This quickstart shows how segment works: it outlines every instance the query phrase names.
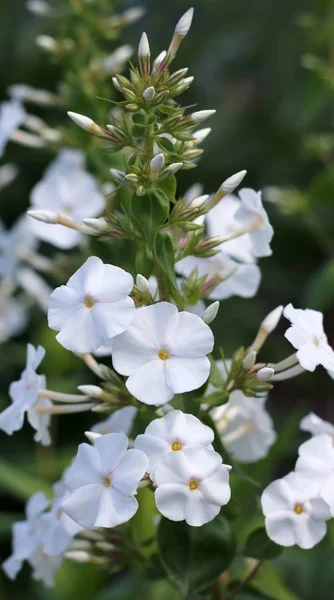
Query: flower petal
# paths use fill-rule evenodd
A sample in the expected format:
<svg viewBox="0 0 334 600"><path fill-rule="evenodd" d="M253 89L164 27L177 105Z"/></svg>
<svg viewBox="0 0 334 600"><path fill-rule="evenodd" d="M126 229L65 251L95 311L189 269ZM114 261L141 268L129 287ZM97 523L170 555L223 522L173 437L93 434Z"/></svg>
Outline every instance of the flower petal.
<svg viewBox="0 0 334 600"><path fill-rule="evenodd" d="M120 334L126 329L128 328L135 314L135 309L133 300L129 297L124 298L116 301L106 302L95 302L94 306L91 309L92 318L97 328L103 337L108 339Z"/></svg>
<svg viewBox="0 0 334 600"><path fill-rule="evenodd" d="M139 449L145 453L148 459L149 463L149 473L152 473L155 465L164 455L172 451L169 443L165 440L161 438L150 435L145 433L145 434L138 435L135 441L135 448Z"/></svg>
<svg viewBox="0 0 334 600"><path fill-rule="evenodd" d="M136 512L138 508L137 500L133 497L125 497L112 488L109 488L104 491L100 501L97 517L94 526L97 527L114 527L130 520Z"/></svg>
<svg viewBox="0 0 334 600"><path fill-rule="evenodd" d="M225 466L221 465L209 478L204 479L200 484L199 489L207 501L213 504L217 504L218 506L222 506L228 503L230 499L231 495L231 490L229 484L229 475L228 471Z"/></svg>
<svg viewBox="0 0 334 600"><path fill-rule="evenodd" d="M130 375L126 383L127 388L133 396L142 402L149 405L159 405L164 404L173 398L174 394L172 390L167 384L165 372L165 361L156 358L143 366Z"/></svg>
<svg viewBox="0 0 334 600"><path fill-rule="evenodd" d="M86 261L70 278L67 283L67 287L74 289L83 299L85 295L94 295L94 291L99 288L104 277L104 265L101 259L91 255Z"/></svg>
<svg viewBox="0 0 334 600"><path fill-rule="evenodd" d="M158 487L155 492L155 496L156 506L163 516L173 521L181 521L185 519L185 511L187 503L188 495L187 487L181 484L173 483L166 483Z"/></svg>
<svg viewBox="0 0 334 600"><path fill-rule="evenodd" d="M79 445L77 455L71 466L67 469L65 477L65 486L71 491L73 491L87 485L95 483L101 483L101 479L100 475L101 471L101 463L98 451L91 445L84 443Z"/></svg>
<svg viewBox="0 0 334 600"><path fill-rule="evenodd" d="M203 320L196 315L195 315L185 311L178 314L179 320L177 328L168 345L170 353L174 356L184 358L200 358L212 351L214 343L214 340L212 332L209 326L205 324Z"/></svg>
<svg viewBox="0 0 334 600"><path fill-rule="evenodd" d="M199 489L188 492L187 501L185 509L185 520L189 525L199 527L212 520L219 514L222 505L213 504L207 501Z"/></svg>
<svg viewBox="0 0 334 600"><path fill-rule="evenodd" d="M112 488L124 496L136 495L138 485L148 468L148 459L143 451L136 449L130 449L125 454L123 458L117 467L113 472L112 477Z"/></svg>
<svg viewBox="0 0 334 600"><path fill-rule="evenodd" d="M101 468L103 474L111 473L117 469L124 457L128 447L128 439L124 432L120 432L118 433L112 433L100 436L94 442L94 448L97 452L100 460Z"/></svg>
<svg viewBox="0 0 334 600"><path fill-rule="evenodd" d="M181 393L197 389L203 385L208 378L210 373L210 360L205 356L198 358L186 358L172 357L165 361L166 375L168 386L172 389L174 393Z"/></svg>
<svg viewBox="0 0 334 600"><path fill-rule="evenodd" d="M91 530L95 525L99 513L100 501L105 489L100 483L94 483L89 485L85 485L77 489L63 502L62 507L63 511L76 522L83 527Z"/></svg>

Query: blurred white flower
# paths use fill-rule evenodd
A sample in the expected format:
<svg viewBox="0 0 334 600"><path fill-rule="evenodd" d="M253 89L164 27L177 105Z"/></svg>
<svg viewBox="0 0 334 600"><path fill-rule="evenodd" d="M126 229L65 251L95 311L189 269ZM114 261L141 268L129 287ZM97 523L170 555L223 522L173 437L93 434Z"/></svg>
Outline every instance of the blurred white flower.
<svg viewBox="0 0 334 600"><path fill-rule="evenodd" d="M318 365L322 365L325 369L334 371L334 351L328 343L327 337L323 328L323 314L319 311L308 309L295 309L291 303L284 308L283 315L292 323L284 335L297 350L296 356L301 366L305 369L313 372Z"/></svg>
<svg viewBox="0 0 334 600"><path fill-rule="evenodd" d="M89 430L103 435L103 434L124 432L127 436L130 434L133 424L135 418L138 411L137 407L131 406L126 406L112 413L108 418L103 421L94 425Z"/></svg>
<svg viewBox="0 0 334 600"><path fill-rule="evenodd" d="M120 374L129 376L126 385L129 391L138 399L147 404L161 405L169 401L175 394L198 389L207 380L210 370L210 363L206 355L212 350L214 341L212 331L198 316L185 312L179 313L175 306L167 302L161 302L154 305L140 308L136 310L135 316L128 330L114 339L113 352L113 366Z"/></svg>
<svg viewBox="0 0 334 600"><path fill-rule="evenodd" d="M49 445L51 441L48 429L50 422L50 415L40 414L36 408L37 404L44 407L52 405L51 401L46 399L39 399L38 394L39 390L46 387L46 381L44 375L38 375L36 371L45 356L45 351L43 347L39 346L35 348L30 344L27 345L27 359L26 366L19 380L10 384L9 395L13 403L0 414L0 428L9 435L23 427L25 413L27 413L27 417L30 424L36 431L34 439L44 445Z"/></svg>
<svg viewBox="0 0 334 600"><path fill-rule="evenodd" d="M296 464L297 471L310 476L313 481L318 483L321 495L331 508L332 514L334 517L334 454L333 435L322 433L313 437L309 440L303 443L299 448L299 457Z"/></svg>
<svg viewBox="0 0 334 600"><path fill-rule="evenodd" d="M45 553L42 546L39 546L35 552L27 559L33 570L32 575L34 580L43 582L46 587L53 587L55 582L54 580L54 576L62 564L63 558L62 556L52 556Z"/></svg>
<svg viewBox="0 0 334 600"><path fill-rule="evenodd" d="M263 206L261 196L261 192L257 192L249 188L244 188L239 191L239 196L241 200L241 204L235 214L235 218L247 229L249 229L249 235L252 246L252 252L255 257L261 257L270 256L272 252L270 245L274 232L272 227L269 222L268 216Z"/></svg>
<svg viewBox="0 0 334 600"><path fill-rule="evenodd" d="M179 410L172 410L161 418L153 420L147 427L144 434L138 435L135 441L135 447L143 451L147 455L149 462L149 473L154 480L154 468L164 456L172 452L180 452L191 446L198 445L208 446L213 442L214 434L211 428L201 423L201 421L193 415L184 413Z"/></svg>
<svg viewBox="0 0 334 600"><path fill-rule="evenodd" d="M104 59L102 65L103 70L109 73L113 73L117 72L122 71L125 66L132 55L133 55L134 51L133 47L128 44L125 44L116 49L113 53Z"/></svg>
<svg viewBox="0 0 334 600"><path fill-rule="evenodd" d="M238 296L246 298L253 297L256 293L259 287L261 279L261 273L259 267L255 264L241 264L235 261L222 252L209 258L201 258L189 256L177 262L175 267L178 273L185 277L189 277L193 270L197 267L199 279L206 275L208 281L217 280L218 284L208 295L208 299L219 300L223 300L232 296Z"/></svg>
<svg viewBox="0 0 334 600"><path fill-rule="evenodd" d="M114 527L131 519L137 510L138 506L135 496L139 482L146 472L148 462L145 453L134 449L127 450L128 444L127 436L122 432L100 436L94 442L94 446L85 443L80 445L75 459L65 476L65 483L71 494L63 503L63 510L75 521L86 528L105 527Z"/></svg>
<svg viewBox="0 0 334 600"><path fill-rule="evenodd" d="M264 491L261 498L262 507L265 517L265 525L268 536L276 543L282 546L290 546L297 545L304 549L310 549L320 542L326 533L326 521L331 517L329 507L325 501L320 497L317 484L312 478L299 473L292 472L283 478L271 483Z"/></svg>
<svg viewBox="0 0 334 600"><path fill-rule="evenodd" d="M55 496L52 503L51 510L45 513L41 517L41 542L43 546L44 553L51 556L59 556L65 552L69 547L73 537L83 528L65 514L62 508L62 503L71 495L62 481L54 485Z"/></svg>
<svg viewBox="0 0 334 600"><path fill-rule="evenodd" d="M0 343L6 341L12 337L20 334L28 324L29 319L28 316L28 311L26 306L22 300L6 294L1 294L1 285L0 287Z"/></svg>
<svg viewBox="0 0 334 600"><path fill-rule="evenodd" d="M40 544L42 527L41 522L41 516L48 507L50 502L42 492L36 492L27 502L25 511L26 515L26 521L14 523L12 527L12 554L2 565L3 570L9 578L13 580L21 569L24 561L34 554Z"/></svg>
<svg viewBox="0 0 334 600"><path fill-rule="evenodd" d="M63 150L55 160L48 168L40 182L36 184L31 193L31 208L41 210L48 210L53 211L80 224L84 218L95 217L103 212L105 205L104 197L98 186L94 177L83 169L84 156L77 151ZM81 232L56 224L51 227L47 224L36 220L32 220L30 227L38 238L63 249L71 248L79 244L84 238Z"/></svg>
<svg viewBox="0 0 334 600"><path fill-rule="evenodd" d="M22 262L29 257L29 253L36 249L37 244L37 240L30 227L30 219L25 216L21 216L9 230L4 230L0 221L0 278L14 282L17 282L17 272Z"/></svg>
<svg viewBox="0 0 334 600"><path fill-rule="evenodd" d="M16 177L18 173L18 168L15 164L8 163L3 165L0 168L0 190L9 185Z"/></svg>
<svg viewBox="0 0 334 600"><path fill-rule="evenodd" d="M42 89L38 89L26 84L15 84L8 87L8 92L12 99L24 102L30 102L34 104L43 106L56 105L61 103L61 98L48 90Z"/></svg>
<svg viewBox="0 0 334 600"><path fill-rule="evenodd" d="M308 432L313 436L324 434L328 434L334 436L334 425L322 419L314 413L310 411L310 413L301 419L300 426L300 430Z"/></svg>
<svg viewBox="0 0 334 600"><path fill-rule="evenodd" d="M15 100L5 101L0 104L0 157L3 155L6 145L12 134L23 122L25 118L26 114L24 109L20 101L13 99Z"/></svg>
<svg viewBox="0 0 334 600"><path fill-rule="evenodd" d="M189 525L200 526L214 519L220 511L221 507L229 502L231 493L229 482L229 473L219 454L208 448L201 446L192 446L181 452L172 452L168 454L157 464L154 472L155 482L158 487L155 492L155 499L158 510L167 518L174 521L180 521L185 520Z"/></svg>
<svg viewBox="0 0 334 600"><path fill-rule="evenodd" d="M120 268L112 265L105 265L99 258L92 256L71 277L65 286L63 285L55 289L50 296L48 318L50 328L60 332L56 338L64 347L78 353L93 352L110 339L124 331L131 324L135 311L133 300L127 295L131 292L133 285L133 279L131 275Z"/></svg>

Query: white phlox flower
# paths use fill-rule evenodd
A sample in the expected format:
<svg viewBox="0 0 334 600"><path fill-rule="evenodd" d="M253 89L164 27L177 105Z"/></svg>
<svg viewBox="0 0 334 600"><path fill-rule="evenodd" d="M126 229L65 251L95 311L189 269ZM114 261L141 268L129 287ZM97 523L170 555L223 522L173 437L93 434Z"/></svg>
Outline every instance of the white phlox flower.
<svg viewBox="0 0 334 600"><path fill-rule="evenodd" d="M158 487L155 492L155 499L158 510L167 518L174 521L180 521L185 520L189 525L200 526L214 519L220 511L221 507L229 502L231 493L229 482L229 471L222 463L221 456L211 449L203 446L192 446L181 452L172 452L163 457L156 466L154 472L155 483Z"/></svg>
<svg viewBox="0 0 334 600"><path fill-rule="evenodd" d="M208 258L202 258L191 256L185 258L176 263L176 268L177 272L188 278L196 267L198 271L198 277L202 277L206 275L207 281L216 280L222 280L208 295L208 299L219 300L223 300L233 296L238 296L246 298L252 297L256 294L260 284L261 278L261 273L259 267L255 264L245 264L239 263L229 257L221 251L212 257Z"/></svg>
<svg viewBox="0 0 334 600"><path fill-rule="evenodd" d="M108 340L121 333L129 326L133 318L135 311L133 300L129 296L133 286L133 279L131 275L119 267L104 264L99 258L92 256L72 275L67 284L56 288L50 297L49 303L48 320L50 328L60 332L56 337L60 344L69 350L79 353L93 352L106 343L108 346Z"/></svg>
<svg viewBox="0 0 334 600"><path fill-rule="evenodd" d="M92 175L84 170L84 154L66 149L62 151L52 164L47 169L41 181L36 184L31 193L31 208L41 210L50 210L81 225L84 218L95 217L103 212L105 205L104 197ZM78 245L84 238L83 234L79 231L57 224L50 225L32 218L30 227L37 237L42 240L50 243L59 248L66 249Z"/></svg>
<svg viewBox="0 0 334 600"><path fill-rule="evenodd" d="M0 277L6 280L16 283L18 270L22 262L26 259L30 252L34 251L38 242L30 227L29 218L25 216L21 216L17 221L9 230L5 230L0 222Z"/></svg>
<svg viewBox="0 0 334 600"><path fill-rule="evenodd" d="M334 440L334 425L320 418L319 416L312 412L301 419L300 425L300 429L307 432L311 433L312 436L316 436L322 434L327 434L333 436Z"/></svg>
<svg viewBox="0 0 334 600"><path fill-rule="evenodd" d="M318 482L320 489L320 494L330 507L332 512L332 516L334 516L334 454L333 435L324 434L316 435L309 440L303 443L299 448L299 457L296 464L296 470L311 477L314 481Z"/></svg>
<svg viewBox="0 0 334 600"><path fill-rule="evenodd" d="M94 442L94 446L84 443L79 446L77 455L73 463L67 471L64 481L71 494L63 503L62 507L65 513L80 525L89 529L100 527L114 527L131 519L137 510L138 504L135 496L139 482L147 470L148 462L146 455L138 449L128 449L128 440L124 432L101 435Z"/></svg>
<svg viewBox="0 0 334 600"><path fill-rule="evenodd" d="M0 157L2 156L6 145L12 134L23 122L25 118L26 114L22 104L19 100L13 99L14 100L2 102L0 105Z"/></svg>
<svg viewBox="0 0 334 600"><path fill-rule="evenodd" d="M314 479L304 474L293 472L286 476L271 483L264 491L261 498L262 508L265 518L265 525L268 537L281 546L290 546L297 545L304 549L310 549L320 542L326 533L326 521L331 517L328 504L319 496L319 487Z"/></svg>
<svg viewBox="0 0 334 600"><path fill-rule="evenodd" d="M11 163L5 163L7 164L3 164L0 168L0 191L4 188L11 184L13 180L17 177L19 170L17 166Z"/></svg>
<svg viewBox="0 0 334 600"><path fill-rule="evenodd" d="M69 547L72 539L78 532L82 530L82 527L65 514L62 508L62 503L71 495L62 481L54 485L55 497L52 503L51 510L43 514L41 518L41 541L44 553L50 556L59 556L65 552Z"/></svg>
<svg viewBox="0 0 334 600"><path fill-rule="evenodd" d="M135 447L145 452L149 461L149 474L154 480L154 469L161 459L170 453L183 451L187 448L193 446L201 445L209 447L214 440L214 434L211 428L201 423L201 421L193 415L184 413L179 410L172 410L162 417L154 420L147 426L144 434L138 435L135 441Z"/></svg>
<svg viewBox="0 0 334 600"><path fill-rule="evenodd" d="M41 542L41 536L42 530L41 517L44 512L49 506L49 502L45 495L41 492L37 492L27 502L25 511L26 515L26 521L14 523L12 527L12 554L2 565L3 570L10 579L15 579L17 574L21 569L24 561L35 553Z"/></svg>
<svg viewBox="0 0 334 600"><path fill-rule="evenodd" d="M323 328L323 314L318 311L310 309L295 309L291 303L284 308L283 315L292 323L284 335L297 350L296 356L301 366L305 369L313 372L318 365L322 365L325 369L334 371L334 351L328 343L327 337Z"/></svg>
<svg viewBox="0 0 334 600"><path fill-rule="evenodd" d="M147 404L160 405L169 401L175 394L197 389L204 384L210 374L210 362L206 355L212 350L214 342L213 335L210 328L197 316L184 311L179 313L175 306L167 302L161 302L153 305L137 309L135 316L128 330L114 339L112 359L114 368L121 374L129 376L126 383L127 388L134 397Z"/></svg>
<svg viewBox="0 0 334 600"><path fill-rule="evenodd" d="M261 192L257 192L249 188L242 188L239 192L241 203L234 216L245 228L249 230L249 235L252 246L252 252L255 257L261 257L270 256L272 252L270 245L274 232L262 203Z"/></svg>
<svg viewBox="0 0 334 600"><path fill-rule="evenodd" d="M43 546L39 546L35 552L29 557L28 561L33 570L32 577L34 580L43 582L46 587L50 588L54 586L55 582L54 578L55 574L59 569L63 561L63 556L55 556L46 554L43 550Z"/></svg>
<svg viewBox="0 0 334 600"><path fill-rule="evenodd" d="M89 430L103 435L110 433L116 433L123 432L127 435L129 435L131 431L135 417L136 417L138 410L135 406L126 406L112 413L108 418L103 421L94 425Z"/></svg>
<svg viewBox="0 0 334 600"><path fill-rule="evenodd" d="M47 399L39 399L38 394L39 390L46 387L46 381L44 375L38 375L36 371L45 355L45 351L43 347L39 346L35 348L30 344L27 345L27 359L26 366L21 375L21 379L10 384L9 395L13 403L0 414L0 428L9 435L23 427L25 413L27 413L27 417L30 424L36 431L34 439L44 445L49 445L51 441L48 429L50 422L50 415L44 414L40 414L37 409L37 405L47 407L52 405L51 401Z"/></svg>
<svg viewBox="0 0 334 600"><path fill-rule="evenodd" d="M268 455L269 450L276 440L276 434L273 426L273 422L265 407L267 396L257 397L251 397L245 396L241 390L233 390L230 395L228 402L221 406L213 408L210 413L215 422L223 442L229 452L238 460L245 463L254 463ZM226 378L226 373L224 365L222 361L217 361L216 365L224 378ZM212 385L208 386L207 395L216 390ZM228 369L231 362L226 360Z"/></svg>
<svg viewBox="0 0 334 600"><path fill-rule="evenodd" d="M28 324L28 312L27 307L23 301L13 296L6 296L1 294L1 287L0 289L0 343L6 341L12 337L18 335L25 329Z"/></svg>

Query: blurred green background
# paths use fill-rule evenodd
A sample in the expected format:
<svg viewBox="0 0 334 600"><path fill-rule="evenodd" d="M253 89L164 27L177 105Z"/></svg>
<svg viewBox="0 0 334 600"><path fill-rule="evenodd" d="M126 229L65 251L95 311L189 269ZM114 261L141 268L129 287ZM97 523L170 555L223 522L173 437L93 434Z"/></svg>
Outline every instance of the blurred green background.
<svg viewBox="0 0 334 600"><path fill-rule="evenodd" d="M177 57L176 68L187 66L196 81L183 97L183 104L198 103L201 109L215 108L218 112L210 122L212 133L205 143L205 153L196 170L181 173L178 179L180 195L194 182L202 182L206 193L214 191L229 174L245 168L249 171L244 184L259 189L275 186L291 189L284 196L284 206L268 202L267 207L275 232L272 257L260 261L263 278L257 297L251 300L233 298L223 303L214 329L218 343L222 345L227 356L240 345L251 343L261 318L276 305L291 302L296 306L315 308L325 311L325 326L330 342L334 346L334 209L334 171L331 151L322 154L309 136L315 134L331 134L333 129L333 59L329 40L333 31L334 0L196 0L193 27ZM76 417L53 419L55 447L44 449L33 444L30 430L23 430L10 439L0 432L0 506L0 560L10 553L9 526L11 521L19 517L28 494L59 477L82 438L82 433L94 420L94 416ZM269 407L281 436L274 465L265 460L247 471L260 475L265 483L293 468L301 436L298 430L299 417L312 409L325 419L333 420L334 383L320 367L316 372L276 386L270 397ZM42 20L27 12L24 0L0 0L0 99L5 99L8 85L20 83L53 90L62 73L35 45L35 36L46 32ZM103 577L93 568L66 564L59 575L57 589L49 591L31 581L28 569L24 569L15 583L9 583L0 572L0 598L43 600L117 600L137 597L139 589L149 599L172 599L172 591L158 582L152 586L132 577L121 577L109 592L100 592ZM78 384L94 382L82 365L54 341L54 335L47 330L45 317L36 308L28 332L0 347L0 408L6 407L8 383L18 378L25 361L25 342L42 343L47 349L44 371L52 388L71 392ZM286 582L292 591L290 596L279 587L273 596L279 600L329 600L334 582L333 566L326 565L329 554L328 540L312 551L286 551L280 560ZM8 226L27 208L31 187L40 177L50 158L44 153L9 144L5 158L21 167L18 179L0 194L0 215ZM175 22L189 6L188 0L141 0L147 12L142 20L123 31L121 42L136 46L143 29L148 33L153 55L157 54L168 45ZM283 336L286 324L282 323L267 344L264 355L267 360L283 358L291 351ZM309 52L318 53L330 66L327 80L302 65L302 57ZM117 3L123 9L136 4L131 0ZM51 123L55 116L45 110L42 115ZM319 20L319 27L312 27L313 20Z"/></svg>

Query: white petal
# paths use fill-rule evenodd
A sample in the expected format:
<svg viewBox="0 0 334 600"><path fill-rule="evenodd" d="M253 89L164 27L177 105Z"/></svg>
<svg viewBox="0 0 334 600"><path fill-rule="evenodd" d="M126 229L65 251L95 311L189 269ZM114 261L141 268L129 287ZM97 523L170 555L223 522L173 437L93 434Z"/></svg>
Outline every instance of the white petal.
<svg viewBox="0 0 334 600"><path fill-rule="evenodd" d="M103 302L97 301L91 309L93 321L103 337L108 339L120 334L126 329L128 328L134 316L135 312L134 302L129 296L120 300L109 302Z"/></svg>
<svg viewBox="0 0 334 600"><path fill-rule="evenodd" d="M295 533L292 521L292 513L282 511L282 512L271 514L265 518L265 525L268 537L276 543L287 548L296 544Z"/></svg>
<svg viewBox="0 0 334 600"><path fill-rule="evenodd" d="M76 315L78 310L82 307L82 299L76 291L66 286L60 286L53 291L49 299L48 322L49 328L59 331L70 318Z"/></svg>
<svg viewBox="0 0 334 600"><path fill-rule="evenodd" d="M96 283L94 290L94 296L98 302L107 303L123 299L131 292L133 285L133 277L123 269L113 265L105 264L103 277L98 281Z"/></svg>
<svg viewBox="0 0 334 600"><path fill-rule="evenodd" d="M172 357L165 361L166 375L168 386L172 389L174 393L181 393L197 389L203 385L209 377L210 371L210 361L206 356L199 358L186 358Z"/></svg>
<svg viewBox="0 0 334 600"><path fill-rule="evenodd" d="M94 442L94 447L98 453L103 474L112 473L123 459L128 447L128 439L124 432L120 432L118 433L113 433L104 435L97 438Z"/></svg>
<svg viewBox="0 0 334 600"><path fill-rule="evenodd" d="M41 513L45 511L48 507L50 503L44 493L40 492L36 492L33 496L31 496L26 505L26 513L28 521L36 519Z"/></svg>
<svg viewBox="0 0 334 600"><path fill-rule="evenodd" d="M135 448L139 449L145 453L148 459L149 463L149 472L152 473L155 465L164 455L172 451L169 443L161 438L152 435L146 434L141 434L143 435L138 435L135 441Z"/></svg>
<svg viewBox="0 0 334 600"><path fill-rule="evenodd" d="M296 355L302 367L307 370L313 372L319 363L319 358L317 349L315 345L310 342L299 349Z"/></svg>
<svg viewBox="0 0 334 600"><path fill-rule="evenodd" d="M100 483L101 481L100 475L102 470L100 457L98 451L91 445L84 443L79 445L77 456L71 466L66 470L65 481L66 487L71 491L73 491L84 486L95 483Z"/></svg>
<svg viewBox="0 0 334 600"><path fill-rule="evenodd" d="M90 428L90 432L91 431L102 434L113 433L117 433L123 431L127 435L129 434L132 428L134 420L137 414L138 410L135 406L127 406L115 411L112 415L105 420L97 424Z"/></svg>
<svg viewBox="0 0 334 600"><path fill-rule="evenodd" d="M155 492L155 496L156 506L163 516L173 521L182 521L185 517L185 510L187 502L188 491L185 485L174 483L166 483L158 487Z"/></svg>
<svg viewBox="0 0 334 600"><path fill-rule="evenodd" d="M171 355L184 358L197 358L202 357L212 351L214 342L213 334L209 326L204 323L202 319L195 315L185 311L180 313L179 314L179 322L176 330L168 345Z"/></svg>
<svg viewBox="0 0 334 600"><path fill-rule="evenodd" d="M312 520L319 521L323 521L331 519L331 514L329 506L322 498L315 498L309 501L310 507L309 514Z"/></svg>
<svg viewBox="0 0 334 600"><path fill-rule="evenodd" d="M304 549L308 549L312 548L323 539L327 530L326 521L317 521L310 519L307 515L301 514L296 517L293 521L293 526L295 535L296 543L298 546Z"/></svg>
<svg viewBox="0 0 334 600"><path fill-rule="evenodd" d="M14 403L8 407L0 413L0 429L9 435L12 435L13 432L21 429L23 425L24 421L24 417L25 409L23 403Z"/></svg>
<svg viewBox="0 0 334 600"><path fill-rule="evenodd" d="M224 281L221 283L210 293L209 298L221 300L226 299L234 295L246 298L251 298L257 293L261 280L261 272L258 266L254 264L245 264L245 265L236 263L235 271Z"/></svg>
<svg viewBox="0 0 334 600"><path fill-rule="evenodd" d="M212 504L206 500L199 489L188 492L187 501L185 509L185 520L189 525L198 527L212 520L219 514L221 506L216 504Z"/></svg>
<svg viewBox="0 0 334 600"><path fill-rule="evenodd" d="M87 259L87 260L71 277L67 282L67 286L74 289L82 298L86 295L93 295L94 291L99 288L104 277L104 264L98 257L92 256Z"/></svg>
<svg viewBox="0 0 334 600"><path fill-rule="evenodd" d="M72 317L68 319L56 337L59 343L65 348L79 354L93 352L103 344L104 337L97 329L92 318L92 314L91 309L82 306Z"/></svg>
<svg viewBox="0 0 334 600"><path fill-rule="evenodd" d="M166 483L177 484L182 484L187 487L190 480L193 474L186 458L184 452L171 452L163 457L156 465L154 471L154 482L159 486Z"/></svg>
<svg viewBox="0 0 334 600"><path fill-rule="evenodd" d="M221 466L208 478L203 480L200 484L199 489L207 501L213 504L217 504L218 506L222 506L228 503L230 499L231 495L231 490L229 484L229 474L225 466Z"/></svg>
<svg viewBox="0 0 334 600"><path fill-rule="evenodd" d="M5 573L9 579L14 580L15 580L18 573L21 569L23 564L23 562L15 557L15 555L12 555L2 563L2 568Z"/></svg>
<svg viewBox="0 0 334 600"><path fill-rule="evenodd" d="M262 509L265 516L269 516L273 513L275 513L278 511L289 511L294 501L294 498L291 492L290 488L284 479L280 479L273 482L266 487L262 494L261 499Z"/></svg>
<svg viewBox="0 0 334 600"><path fill-rule="evenodd" d="M126 383L127 388L133 396L142 402L149 405L159 405L164 404L173 398L174 394L172 390L167 384L165 372L165 362L157 358L146 364L131 374Z"/></svg>
<svg viewBox="0 0 334 600"><path fill-rule="evenodd" d="M216 452L209 448L202 446L192 446L187 448L181 453L185 456L188 464L188 472L190 472L191 478L202 480L213 475L216 470L222 465L222 457Z"/></svg>
<svg viewBox="0 0 334 600"><path fill-rule="evenodd" d="M86 485L77 489L63 502L62 507L65 513L80 525L85 528L92 529L95 525L96 520L98 516L100 501L106 488L99 484L93 483L95 484Z"/></svg>
<svg viewBox="0 0 334 600"><path fill-rule="evenodd" d="M124 496L136 495L138 485L148 468L148 459L143 451L136 449L130 449L125 454L123 458L112 474L112 488Z"/></svg>
<svg viewBox="0 0 334 600"><path fill-rule="evenodd" d="M136 512L138 508L138 503L134 497L125 497L112 488L109 488L104 491L101 498L97 517L94 526L97 527L114 527L130 520Z"/></svg>

